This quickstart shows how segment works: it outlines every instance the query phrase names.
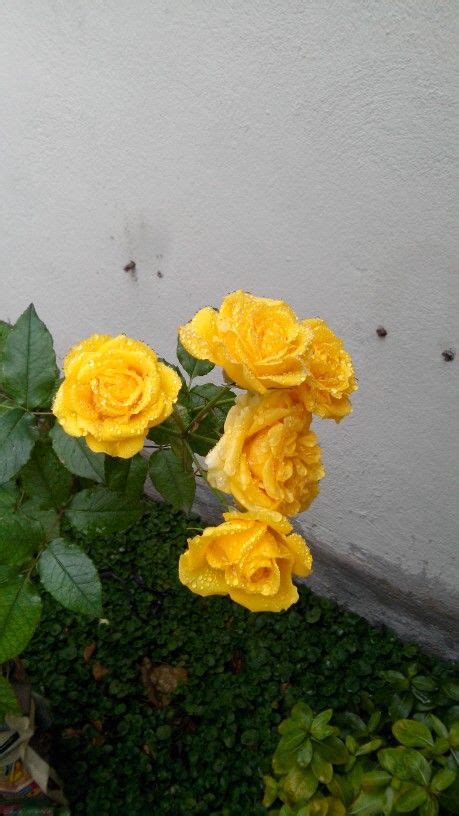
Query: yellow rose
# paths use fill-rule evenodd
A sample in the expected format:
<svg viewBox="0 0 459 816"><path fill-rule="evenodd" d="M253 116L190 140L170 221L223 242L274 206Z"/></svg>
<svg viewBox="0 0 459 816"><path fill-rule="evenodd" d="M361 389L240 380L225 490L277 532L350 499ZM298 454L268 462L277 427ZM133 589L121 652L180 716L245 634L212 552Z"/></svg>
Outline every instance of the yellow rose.
<svg viewBox="0 0 459 816"><path fill-rule="evenodd" d="M293 387L303 382L307 374L307 368L304 357L313 333L306 325L298 320L290 307L283 301L259 297L240 291L227 295L218 311L208 307L201 309L189 323L179 329L181 343L190 354L199 359L206 359L222 367L226 373L237 385L250 391L265 393L268 389Z"/></svg>
<svg viewBox="0 0 459 816"><path fill-rule="evenodd" d="M314 334L306 356L309 374L306 380L297 390L307 410L324 418L332 418L338 422L353 410L349 398L350 394L357 389L352 360L349 354L345 351L341 339L335 335L322 319L310 319L303 322Z"/></svg>
<svg viewBox="0 0 459 816"><path fill-rule="evenodd" d="M55 397L53 412L68 435L76 437L84 437L91 450L123 458L130 458L142 449L148 430L164 421L171 413L173 404L176 400L181 386L180 378L174 370L159 361L154 351L145 344L124 336L93 335L71 349L64 361L64 379Z"/></svg>
<svg viewBox="0 0 459 816"><path fill-rule="evenodd" d="M278 511L285 515L292 515L307 509L319 491L318 482L325 474L321 461L321 452L314 433L309 430L312 417L296 394L289 390L271 391L263 396L246 394L238 397L235 404L230 410L225 421L224 434L207 456L208 478L211 485L232 495L240 505L250 510L260 507Z"/></svg>
<svg viewBox="0 0 459 816"><path fill-rule="evenodd" d="M229 594L232 600L253 611L267 611L278 612L288 608L298 600L298 592L292 581L292 573L304 578L310 574L312 567L312 556L306 543L300 535L292 532L292 527L288 520L279 513L260 509L252 512L231 511L223 514L225 521L217 527L207 527L202 534L188 540L188 550L179 558L179 580L195 593L204 596L216 594L223 595Z"/></svg>

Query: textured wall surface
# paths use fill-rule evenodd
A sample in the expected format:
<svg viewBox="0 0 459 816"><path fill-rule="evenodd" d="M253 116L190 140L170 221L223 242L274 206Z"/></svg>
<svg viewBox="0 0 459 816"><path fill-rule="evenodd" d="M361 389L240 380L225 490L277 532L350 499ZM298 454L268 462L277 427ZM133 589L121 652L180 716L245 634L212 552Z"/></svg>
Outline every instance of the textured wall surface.
<svg viewBox="0 0 459 816"><path fill-rule="evenodd" d="M304 529L347 564L369 575L385 597L394 589L393 618L400 616L400 597L451 611L457 578L453 563L458 541L457 427L458 360L446 363L440 353L457 343L457 282L453 183L455 140L453 111L456 2L432 0L286 0L228 0L218 3L207 0L73 0L4 0L0 9L1 316L14 319L31 299L54 333L60 356L76 340L95 331L126 332L148 341L165 357L174 354L175 328L203 304L218 304L225 292L239 287L289 300L300 316L322 315L344 339L355 360L360 382L353 416L341 425L317 423L328 473L316 504L301 520ZM136 277L122 270L131 258L137 263ZM375 336L378 323L388 328L385 340Z"/></svg>

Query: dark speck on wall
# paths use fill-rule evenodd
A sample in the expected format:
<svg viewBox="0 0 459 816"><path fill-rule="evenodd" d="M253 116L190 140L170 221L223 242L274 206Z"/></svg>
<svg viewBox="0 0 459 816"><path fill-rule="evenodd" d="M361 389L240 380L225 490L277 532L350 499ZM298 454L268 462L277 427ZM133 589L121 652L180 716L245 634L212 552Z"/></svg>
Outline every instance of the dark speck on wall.
<svg viewBox="0 0 459 816"><path fill-rule="evenodd" d="M163 273L159 270L158 269L157 274L156 272L158 278L163 278Z"/></svg>
<svg viewBox="0 0 459 816"><path fill-rule="evenodd" d="M446 362L453 361L455 358L455 351L452 349L447 349L442 352L442 356L443 358Z"/></svg>
<svg viewBox="0 0 459 816"><path fill-rule="evenodd" d="M385 338L386 337L388 332L387 331L382 325L378 326L376 330L376 334L381 338Z"/></svg>
<svg viewBox="0 0 459 816"><path fill-rule="evenodd" d="M135 261L131 260L124 266L124 271L127 272L135 272L136 268L136 264Z"/></svg>

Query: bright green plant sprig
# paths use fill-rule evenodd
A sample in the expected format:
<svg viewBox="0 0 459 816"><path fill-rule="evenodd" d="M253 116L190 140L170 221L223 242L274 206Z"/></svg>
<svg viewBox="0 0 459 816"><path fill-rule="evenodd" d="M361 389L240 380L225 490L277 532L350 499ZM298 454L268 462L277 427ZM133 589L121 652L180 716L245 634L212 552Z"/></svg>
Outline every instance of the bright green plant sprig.
<svg viewBox="0 0 459 816"><path fill-rule="evenodd" d="M459 721L455 720L448 726L433 713L418 714L415 719L399 719L390 728L381 711L375 710L367 723L351 712L336 718L337 724L332 723L333 711L328 709L315 715L307 704L299 703L292 710L290 717L279 725L281 737L272 761L274 775L265 778L264 805L269 808L279 799L283 804L278 810L270 810L270 816L343 816L348 813L363 816L415 813L424 816L459 812L459 775L457 770L459 755Z"/></svg>
<svg viewBox="0 0 459 816"><path fill-rule="evenodd" d="M151 431L154 451L149 463L139 453L128 460L90 451L84 439L67 435L52 414L51 405L59 383L59 374L51 335L31 304L13 326L0 321L0 663L7 674L7 662L25 650L39 622L42 604L41 589L48 591L58 602L71 611L96 618L102 615L101 584L93 562L83 549L72 542L72 532L107 535L123 531L139 519L144 510L143 489L148 475L163 497L176 508L188 511L194 500L196 475L201 476L198 455L205 455L221 435L226 414L235 400L230 388L211 384L193 385L194 378L208 373L214 365L193 359L179 344L177 355L184 371L177 370L183 384L171 419ZM17 702L5 676L0 676L0 717L18 710Z"/></svg>

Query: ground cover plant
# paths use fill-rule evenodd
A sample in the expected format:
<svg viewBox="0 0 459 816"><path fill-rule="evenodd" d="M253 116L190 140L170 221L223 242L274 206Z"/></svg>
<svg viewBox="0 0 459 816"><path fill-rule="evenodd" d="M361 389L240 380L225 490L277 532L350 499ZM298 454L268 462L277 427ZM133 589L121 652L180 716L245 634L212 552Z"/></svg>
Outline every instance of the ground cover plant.
<svg viewBox="0 0 459 816"><path fill-rule="evenodd" d="M271 772L271 759L279 739L277 728L296 703L307 703L316 713L332 707L336 716L351 710L367 723L373 706L392 705L392 719L411 718L419 707L436 705L442 687L443 705L450 705L456 690L453 667L420 653L415 646L404 645L390 632L374 628L359 617L311 594L305 586L299 587L300 601L286 614L255 615L223 598L198 598L179 582L175 564L191 528L200 528L199 519L186 517L170 508L152 503L143 519L126 532L108 536L78 534L78 544L90 553L102 577L105 621L96 625L60 608L50 596L44 602L43 624L37 631L24 660L34 686L51 700L54 717L54 762L63 777L74 814L110 816L124 812L134 816L196 816L265 816L268 812L262 804L264 777Z"/></svg>

